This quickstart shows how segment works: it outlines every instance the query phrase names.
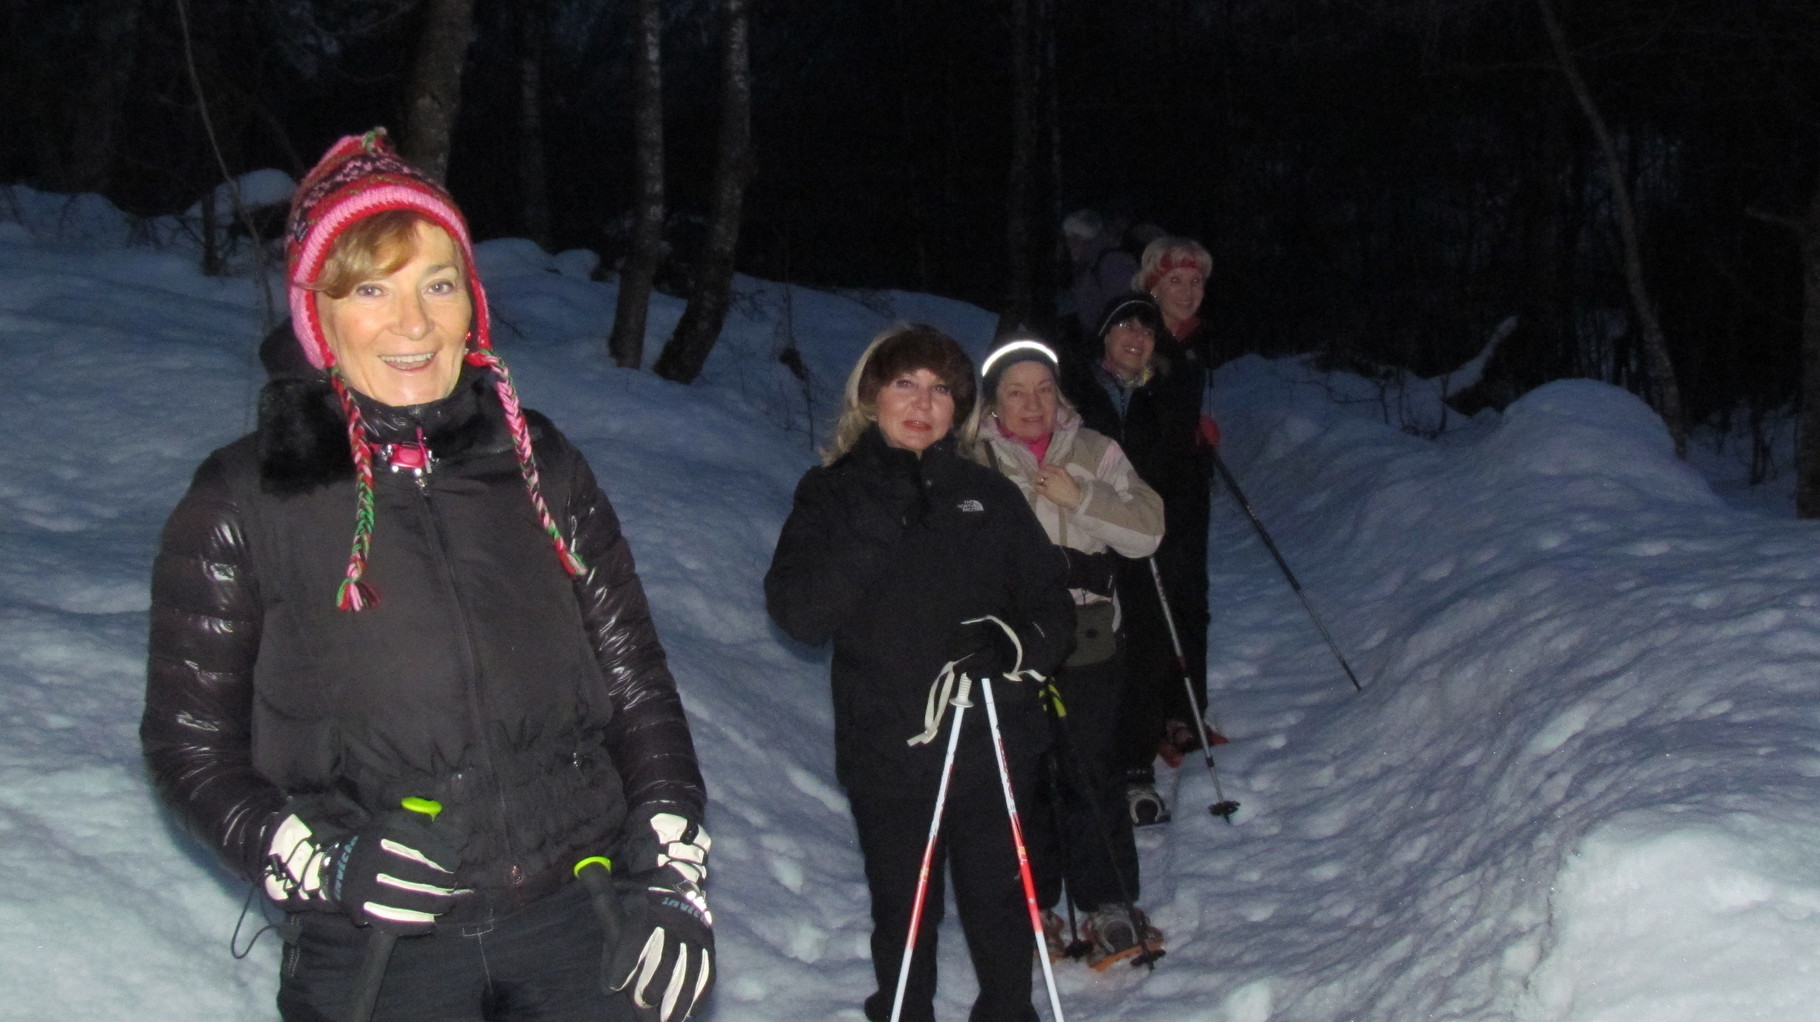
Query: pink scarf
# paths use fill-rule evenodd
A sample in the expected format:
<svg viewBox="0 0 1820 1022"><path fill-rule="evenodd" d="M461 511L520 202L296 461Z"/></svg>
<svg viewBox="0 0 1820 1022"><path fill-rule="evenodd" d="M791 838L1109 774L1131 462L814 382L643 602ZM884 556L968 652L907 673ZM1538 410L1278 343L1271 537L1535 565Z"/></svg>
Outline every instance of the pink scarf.
<svg viewBox="0 0 1820 1022"><path fill-rule="evenodd" d="M1001 436L1014 441L1024 446L1033 453L1038 464L1041 465L1053 436L1053 431L1036 440L1026 439L1008 430L1002 422L995 418L995 423Z"/></svg>

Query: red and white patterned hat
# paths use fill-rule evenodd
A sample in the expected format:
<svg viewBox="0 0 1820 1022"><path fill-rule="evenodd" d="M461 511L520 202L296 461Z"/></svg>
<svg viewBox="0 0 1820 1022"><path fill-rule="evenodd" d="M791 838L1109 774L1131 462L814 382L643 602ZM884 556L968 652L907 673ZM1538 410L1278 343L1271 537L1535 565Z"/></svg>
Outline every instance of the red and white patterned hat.
<svg viewBox="0 0 1820 1022"><path fill-rule="evenodd" d="M485 294L479 279L467 223L448 193L438 184L404 161L395 151L384 128L376 128L362 135L346 136L333 145L300 184L292 199L286 241L289 301L294 331L308 361L319 369L335 363L322 329L313 289L337 239L348 226L370 215L391 210L411 210L441 227L454 240L466 268L468 289L474 305L470 347L490 348L490 322Z"/></svg>
<svg viewBox="0 0 1820 1022"><path fill-rule="evenodd" d="M444 230L458 247L464 264L473 310L465 362L493 373L493 390L502 406L528 498L563 567L571 576L586 573L587 565L572 551L543 498L529 431L509 370L491 349L488 307L478 274L467 223L446 190L398 157L382 127L360 136L346 136L333 145L302 182L293 198L286 241L289 293L293 330L309 362L326 371L349 425L348 434L356 475L356 527L345 575L336 595L337 607L353 613L375 605L379 594L365 577L373 536L374 452L349 385L335 366L334 355L324 335L313 289L338 237L352 224L370 215L405 209L420 214Z"/></svg>

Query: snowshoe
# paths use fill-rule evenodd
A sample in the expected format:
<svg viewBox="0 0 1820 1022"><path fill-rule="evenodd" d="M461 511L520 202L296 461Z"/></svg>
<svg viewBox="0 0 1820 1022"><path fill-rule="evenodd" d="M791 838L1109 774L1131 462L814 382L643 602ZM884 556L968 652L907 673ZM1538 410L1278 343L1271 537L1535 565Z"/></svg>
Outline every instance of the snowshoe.
<svg viewBox="0 0 1820 1022"><path fill-rule="evenodd" d="M1068 958L1068 943L1064 931L1064 923L1058 914L1048 908L1041 911L1041 917L1047 955L1051 963L1060 962Z"/></svg>
<svg viewBox="0 0 1820 1022"><path fill-rule="evenodd" d="M1171 768L1178 768L1187 755L1201 751L1200 741L1195 734L1192 726L1184 721L1170 720L1165 723L1164 734L1158 743L1157 754ZM1203 733L1208 748L1228 743L1228 739L1209 725L1202 723Z"/></svg>
<svg viewBox="0 0 1820 1022"><path fill-rule="evenodd" d="M1154 826L1170 823L1171 815L1152 781L1133 781L1127 783L1126 790L1128 808L1134 827Z"/></svg>
<svg viewBox="0 0 1820 1022"><path fill-rule="evenodd" d="M1166 737L1159 739L1156 749L1156 755L1166 767L1172 769L1179 768L1184 759L1184 751Z"/></svg>
<svg viewBox="0 0 1820 1022"><path fill-rule="evenodd" d="M1149 923L1147 915L1135 906L1109 904L1089 913L1083 927L1083 936L1090 944L1087 964L1096 971L1103 971L1119 961L1130 961L1132 965L1148 965L1165 955L1163 934Z"/></svg>

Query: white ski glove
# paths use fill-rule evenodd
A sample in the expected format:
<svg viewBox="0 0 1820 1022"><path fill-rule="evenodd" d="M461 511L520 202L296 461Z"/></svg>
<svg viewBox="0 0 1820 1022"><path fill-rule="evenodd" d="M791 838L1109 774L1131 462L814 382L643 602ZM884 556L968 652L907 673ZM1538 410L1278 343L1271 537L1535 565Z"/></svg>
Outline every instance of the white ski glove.
<svg viewBox="0 0 1820 1022"><path fill-rule="evenodd" d="M267 895L287 909L341 910L357 923L399 934L425 933L433 929L437 917L454 905L454 871L460 856L450 835L417 812L400 809L373 817L353 831L312 826L296 813L286 816L275 829L268 846L268 865L264 884Z"/></svg>
<svg viewBox="0 0 1820 1022"><path fill-rule="evenodd" d="M637 842L628 858L632 888L622 895L623 921L602 918L607 934L618 939L604 950L602 984L609 991L627 991L640 1022L677 1022L688 1017L707 995L714 981L712 919L701 884L705 881L711 839L698 825L675 813L656 813L649 822L654 840Z"/></svg>

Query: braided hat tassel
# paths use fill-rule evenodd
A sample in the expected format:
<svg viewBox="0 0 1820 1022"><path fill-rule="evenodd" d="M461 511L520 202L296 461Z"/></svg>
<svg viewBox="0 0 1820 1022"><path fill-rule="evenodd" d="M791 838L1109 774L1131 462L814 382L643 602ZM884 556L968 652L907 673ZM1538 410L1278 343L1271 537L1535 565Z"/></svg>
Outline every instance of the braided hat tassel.
<svg viewBox="0 0 1820 1022"><path fill-rule="evenodd" d="M367 216L390 210L404 210L417 214L449 235L460 253L472 308L472 332L466 357L469 364L490 369L498 378L495 390L503 406L524 483L541 526L569 576L582 576L588 569L563 536L542 495L527 425L506 365L491 351L489 306L478 273L468 224L446 189L398 156L383 128L338 140L305 178L292 198L286 246L293 328L307 360L319 369L326 369L345 416L356 473L356 526L345 574L336 592L336 607L354 613L376 604L378 595L365 578L375 525L374 456L361 415L323 330L314 288L338 237L347 227Z"/></svg>
<svg viewBox="0 0 1820 1022"><path fill-rule="evenodd" d="M529 432L516 391L505 363L488 346L467 352L468 364L489 368L498 378L496 391L504 409L524 484L542 527L550 539L564 568L570 576L577 577L587 573L587 565L572 549L555 521L544 499L530 441Z"/></svg>
<svg viewBox="0 0 1820 1022"><path fill-rule="evenodd" d="M343 408L356 474L356 527L345 575L337 590L335 606L342 611L357 612L377 603L377 594L364 578L375 523L374 478L371 446L366 442L364 421L339 368L333 367L328 375Z"/></svg>

